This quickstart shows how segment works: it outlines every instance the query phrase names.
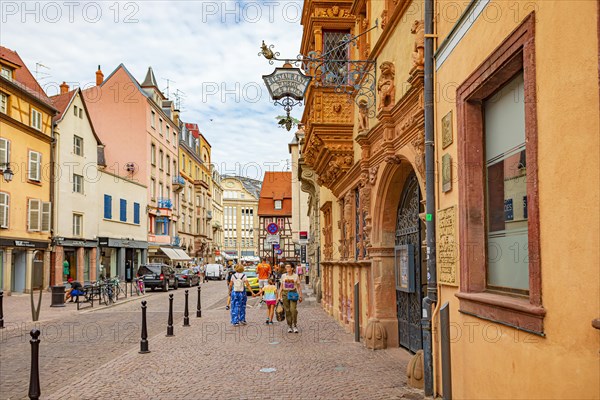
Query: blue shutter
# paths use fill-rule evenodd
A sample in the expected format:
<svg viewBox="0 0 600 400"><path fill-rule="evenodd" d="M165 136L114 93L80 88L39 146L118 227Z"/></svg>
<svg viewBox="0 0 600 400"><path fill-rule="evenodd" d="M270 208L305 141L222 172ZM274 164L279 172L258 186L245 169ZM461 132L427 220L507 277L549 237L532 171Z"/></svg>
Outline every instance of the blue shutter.
<svg viewBox="0 0 600 400"><path fill-rule="evenodd" d="M140 204L138 203L134 203L134 224L140 224Z"/></svg>
<svg viewBox="0 0 600 400"><path fill-rule="evenodd" d="M107 219L111 219L112 217L112 196L104 194L104 218Z"/></svg>
<svg viewBox="0 0 600 400"><path fill-rule="evenodd" d="M124 199L120 199L120 221L125 222L127 221L127 215L126 211L127 205L127 201Z"/></svg>

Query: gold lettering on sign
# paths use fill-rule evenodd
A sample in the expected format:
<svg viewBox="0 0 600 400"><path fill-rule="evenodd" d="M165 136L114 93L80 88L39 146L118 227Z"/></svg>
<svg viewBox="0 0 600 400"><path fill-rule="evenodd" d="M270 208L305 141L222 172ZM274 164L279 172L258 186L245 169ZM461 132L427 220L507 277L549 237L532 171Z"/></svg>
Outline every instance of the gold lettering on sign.
<svg viewBox="0 0 600 400"><path fill-rule="evenodd" d="M456 268L458 255L458 244L456 238L456 206L437 211L437 236L437 256L438 278L440 283L448 285L457 286Z"/></svg>
<svg viewBox="0 0 600 400"><path fill-rule="evenodd" d="M449 146L453 142L452 121L452 111L451 111L443 117L442 122L442 150Z"/></svg>

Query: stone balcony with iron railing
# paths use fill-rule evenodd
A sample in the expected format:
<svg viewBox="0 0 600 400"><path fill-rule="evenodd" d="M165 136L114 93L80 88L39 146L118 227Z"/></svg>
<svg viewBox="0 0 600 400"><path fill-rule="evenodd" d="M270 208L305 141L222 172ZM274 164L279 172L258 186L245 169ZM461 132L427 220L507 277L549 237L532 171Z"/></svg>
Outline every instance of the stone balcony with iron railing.
<svg viewBox="0 0 600 400"><path fill-rule="evenodd" d="M158 198L157 201L157 205L159 209L165 209L172 210L173 206L173 203L171 199L167 198Z"/></svg>
<svg viewBox="0 0 600 400"><path fill-rule="evenodd" d="M185 186L185 180L182 176L178 175L172 177L172 187L174 191L178 191L182 190Z"/></svg>

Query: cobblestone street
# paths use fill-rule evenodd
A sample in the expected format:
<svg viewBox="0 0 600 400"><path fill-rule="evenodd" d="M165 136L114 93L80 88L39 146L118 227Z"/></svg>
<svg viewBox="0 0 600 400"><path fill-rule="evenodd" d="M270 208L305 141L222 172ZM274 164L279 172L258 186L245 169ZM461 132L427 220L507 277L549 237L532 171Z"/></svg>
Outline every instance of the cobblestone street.
<svg viewBox="0 0 600 400"><path fill-rule="evenodd" d="M175 337L165 337L168 305L167 293L156 293L145 296L148 303L149 354L139 354L140 322L140 298L108 308L71 314L67 318L41 323L42 336L40 359L42 398L63 399L119 398L128 399L221 399L244 398L277 399L291 396L300 399L338 399L361 398L379 399L422 398L420 392L405 388L405 373L409 355L401 349L372 352L359 345L310 298L299 307L299 334L287 334L283 322L268 326L264 325L264 310L256 299L249 299L248 316L249 326L234 328L229 323L229 314L225 309L225 283L209 282L203 286L203 318L196 318L196 288L190 291L190 327L182 327L184 290L171 291L175 296ZM0 399L25 398L28 389L30 353L28 326L17 333L10 325L3 334L0 350Z"/></svg>

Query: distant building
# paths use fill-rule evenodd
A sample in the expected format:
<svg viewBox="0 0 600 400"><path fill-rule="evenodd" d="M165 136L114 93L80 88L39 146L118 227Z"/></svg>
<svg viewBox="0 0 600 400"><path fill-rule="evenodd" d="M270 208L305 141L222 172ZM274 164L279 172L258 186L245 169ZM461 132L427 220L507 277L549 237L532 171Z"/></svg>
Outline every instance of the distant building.
<svg viewBox="0 0 600 400"><path fill-rule="evenodd" d="M265 172L260 194L258 210L259 221L258 242L260 258L265 257L274 262L278 260L297 261L299 255L296 251L293 239L292 230L292 172ZM274 246L267 242L268 228L270 224L276 224L277 228L275 235L279 237L279 249L274 249Z"/></svg>
<svg viewBox="0 0 600 400"><path fill-rule="evenodd" d="M212 200L210 166L211 147L199 130L198 125L193 123L182 123L179 145L179 155L180 175L185 179L185 187L179 198L180 203L178 219L179 223L178 234L181 247L199 261L206 262L210 256L212 243L212 228L209 223L212 218Z"/></svg>
<svg viewBox="0 0 600 400"><path fill-rule="evenodd" d="M223 260L221 253L223 246L223 187L221 181L221 176L214 166L211 166L212 190L212 216L211 225L213 234L212 249L211 255L210 255L208 260L212 263L217 262L222 262Z"/></svg>
<svg viewBox="0 0 600 400"><path fill-rule="evenodd" d="M258 202L261 182L250 178L235 176L222 176L221 184L223 188L223 241L224 241L222 254L224 261L235 259L239 260L243 257L256 257L258 253L257 245L258 213Z"/></svg>

